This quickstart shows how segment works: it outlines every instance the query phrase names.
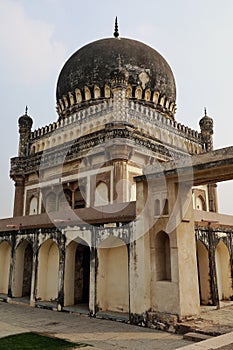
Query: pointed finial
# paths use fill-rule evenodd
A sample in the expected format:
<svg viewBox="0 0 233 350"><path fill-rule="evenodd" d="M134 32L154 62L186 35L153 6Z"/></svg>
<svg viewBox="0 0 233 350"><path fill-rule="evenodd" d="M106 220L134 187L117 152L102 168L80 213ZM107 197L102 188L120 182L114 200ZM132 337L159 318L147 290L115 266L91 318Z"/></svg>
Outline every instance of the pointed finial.
<svg viewBox="0 0 233 350"><path fill-rule="evenodd" d="M28 110L28 106L26 104L25 111L25 115L27 115Z"/></svg>
<svg viewBox="0 0 233 350"><path fill-rule="evenodd" d="M115 21L115 26L114 37L117 38L119 37L118 24L118 22L117 15Z"/></svg>
<svg viewBox="0 0 233 350"><path fill-rule="evenodd" d="M205 106L204 109L204 115L207 116L207 111Z"/></svg>

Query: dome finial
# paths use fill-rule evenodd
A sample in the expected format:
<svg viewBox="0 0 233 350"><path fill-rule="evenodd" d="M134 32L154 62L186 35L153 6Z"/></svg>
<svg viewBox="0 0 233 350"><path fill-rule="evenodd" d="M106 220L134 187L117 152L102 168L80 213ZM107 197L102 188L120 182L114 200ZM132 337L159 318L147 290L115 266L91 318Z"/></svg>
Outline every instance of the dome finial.
<svg viewBox="0 0 233 350"><path fill-rule="evenodd" d="M115 26L114 37L117 38L119 37L118 24L118 20L116 15L115 22Z"/></svg>
<svg viewBox="0 0 233 350"><path fill-rule="evenodd" d="M205 106L204 109L204 115L207 116L207 110Z"/></svg>
<svg viewBox="0 0 233 350"><path fill-rule="evenodd" d="M25 115L27 115L28 110L28 106L26 104L25 111Z"/></svg>

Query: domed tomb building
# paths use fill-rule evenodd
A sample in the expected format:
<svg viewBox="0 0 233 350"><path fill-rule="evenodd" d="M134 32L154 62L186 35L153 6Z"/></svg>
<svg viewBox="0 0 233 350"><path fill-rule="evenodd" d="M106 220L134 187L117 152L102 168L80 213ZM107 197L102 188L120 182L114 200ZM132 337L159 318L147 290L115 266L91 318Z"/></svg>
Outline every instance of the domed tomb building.
<svg viewBox="0 0 233 350"><path fill-rule="evenodd" d="M25 123L30 118L27 114L19 119L20 137L20 156L26 156L32 159L42 154L50 159L50 165L43 172L43 178L50 178L52 169L56 172L57 158L63 156L70 160L64 162L62 172L62 185L71 195L82 184L84 199L82 206L87 207L104 204L136 200L135 184L133 177L143 173L143 168L155 160L161 162L174 158L178 159L188 154L198 154L204 151L204 145L202 135L195 131L176 122L174 115L176 110L176 87L172 70L166 61L157 51L142 43L134 40L116 37L96 41L85 46L75 52L65 64L58 78L56 95L57 101L58 121L33 132L30 128L31 122ZM33 212L38 213L59 210L59 197L56 201L45 200L49 194L43 186L43 202L40 198L40 186L31 188L30 184L36 182L35 175L29 172L24 181L24 204L16 200L14 215L27 215ZM33 196L38 198L38 206L32 209L30 205ZM103 188L102 195L98 195L98 184ZM66 186L65 176L69 176L69 190ZM15 164L13 159L11 173L13 177ZM77 207L73 196L72 209ZM47 208L53 202L54 208ZM23 127L23 123L28 125L28 129ZM96 184L92 185L94 175ZM79 177L79 186L77 180L77 172ZM47 191L51 191L50 184ZM89 170L91 175L87 176Z"/></svg>
<svg viewBox="0 0 233 350"><path fill-rule="evenodd" d="M176 84L171 68L165 59L154 49L138 41L120 37L116 25L114 37L95 41L77 50L64 65L58 78L56 93L58 118L53 123L32 131L33 122L27 111L19 119L19 145L18 156L11 159L10 177L15 181L14 216L7 229L1 229L0 254L6 263L0 278L0 293L11 299L27 297L31 305L41 305L45 302L60 310L75 310L95 315L112 312L140 325L145 318L154 324L166 314L168 327L174 316L179 318L198 314L200 304L196 255L195 231L188 235L174 227L170 231L166 229L173 212L171 195L176 196L166 185L166 180L163 175L157 185L151 185L150 178L144 179L149 173L163 168L165 162L182 163L193 157L213 151L213 120L205 114L200 123L200 132L183 125L175 120L176 104ZM201 211L217 212L216 187L214 183L197 185L193 182L191 207ZM217 301L215 295L203 276L202 302L206 304ZM224 295L228 299L232 292L231 287L223 285ZM184 214L177 226L193 221ZM179 272L184 268L182 255L186 261L184 274ZM184 253L178 249L185 245ZM202 270L202 275L209 273Z"/></svg>

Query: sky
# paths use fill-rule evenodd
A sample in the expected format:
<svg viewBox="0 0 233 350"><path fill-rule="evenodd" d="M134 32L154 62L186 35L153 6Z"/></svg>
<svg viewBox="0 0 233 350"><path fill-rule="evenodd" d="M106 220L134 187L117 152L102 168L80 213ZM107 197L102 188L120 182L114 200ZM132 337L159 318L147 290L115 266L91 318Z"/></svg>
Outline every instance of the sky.
<svg viewBox="0 0 233 350"><path fill-rule="evenodd" d="M148 0L144 2L136 0L100 0L96 1L64 0L0 0L0 106L1 116L0 159L0 218L13 216L14 182L9 178L10 158L17 156L18 144L18 119L24 112L28 104L28 113L34 120L33 129L41 127L57 120L55 96L57 79L61 69L68 58L78 49L90 42L100 39L113 36L114 20L118 16L120 36L138 40L151 46L162 54L172 68L176 80L177 92L177 107L176 120L194 129L199 131L199 120L204 114L204 107L208 108L206 113L214 119L214 145L215 149L233 145L232 131L233 127L232 103L233 97L233 0L227 0L162 0ZM233 194L233 182L218 183L219 212L233 214L233 206L231 198Z"/></svg>

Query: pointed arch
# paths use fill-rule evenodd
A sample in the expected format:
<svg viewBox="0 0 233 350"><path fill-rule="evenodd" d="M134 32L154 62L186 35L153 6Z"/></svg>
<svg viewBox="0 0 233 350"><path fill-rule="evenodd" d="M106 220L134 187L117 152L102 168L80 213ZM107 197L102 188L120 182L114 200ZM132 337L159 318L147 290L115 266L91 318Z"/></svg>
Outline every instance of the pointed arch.
<svg viewBox="0 0 233 350"><path fill-rule="evenodd" d="M37 292L37 298L43 300L48 301L52 301L57 300L58 294L58 282L59 260L59 250L57 245L52 239L48 239L40 246L38 256L38 269Z"/></svg>
<svg viewBox="0 0 233 350"><path fill-rule="evenodd" d="M153 97L153 101L156 105L158 103L159 97L159 92L154 92Z"/></svg>
<svg viewBox="0 0 233 350"><path fill-rule="evenodd" d="M197 254L198 273L199 281L199 288L200 298L201 304L206 305L210 303L211 301L210 279L210 275L209 260L208 250L204 244L199 240L198 239L196 244Z"/></svg>
<svg viewBox="0 0 233 350"><path fill-rule="evenodd" d="M145 92L145 99L146 101L150 101L151 99L151 91L148 87Z"/></svg>
<svg viewBox="0 0 233 350"><path fill-rule="evenodd" d="M73 106L75 104L74 99L74 97L72 93L70 91L68 94L69 98L70 106Z"/></svg>
<svg viewBox="0 0 233 350"><path fill-rule="evenodd" d="M76 102L79 103L83 102L82 101L82 95L80 90L79 89L75 89Z"/></svg>
<svg viewBox="0 0 233 350"><path fill-rule="evenodd" d="M105 182L101 181L97 186L95 190L95 195L94 206L98 206L105 205L109 204L109 192L107 184Z"/></svg>
<svg viewBox="0 0 233 350"><path fill-rule="evenodd" d="M170 243L170 239L168 235L168 234L163 231L161 231L156 235L155 240L155 261L156 279L157 281L166 280L171 281L171 264Z"/></svg>
<svg viewBox="0 0 233 350"><path fill-rule="evenodd" d="M86 85L84 88L85 100L87 101L91 99L91 94L90 90Z"/></svg>
<svg viewBox="0 0 233 350"><path fill-rule="evenodd" d="M96 85L94 87L94 98L97 99L101 97L101 92L100 88Z"/></svg>
<svg viewBox="0 0 233 350"><path fill-rule="evenodd" d="M34 196L32 196L30 200L29 207L29 215L37 215L38 213L38 198Z"/></svg>
<svg viewBox="0 0 233 350"><path fill-rule="evenodd" d="M195 204L195 209L199 210L206 211L206 202L202 195L200 195L196 197Z"/></svg>
<svg viewBox="0 0 233 350"><path fill-rule="evenodd" d="M1 243L0 244L0 293L7 294L8 294L9 272L10 270L11 246L10 245L8 242L4 241Z"/></svg>
<svg viewBox="0 0 233 350"><path fill-rule="evenodd" d="M85 186L80 186L75 190L74 195L74 209L85 208L86 206L86 199L85 201L86 195L86 190Z"/></svg>
<svg viewBox="0 0 233 350"><path fill-rule="evenodd" d="M162 96L160 99L159 103L163 108L164 106L165 100L165 96Z"/></svg>
<svg viewBox="0 0 233 350"><path fill-rule="evenodd" d="M64 306L79 304L81 303L89 305L90 274L90 247L85 241L81 240L70 242L66 249L65 271L64 292Z"/></svg>
<svg viewBox="0 0 233 350"><path fill-rule="evenodd" d="M70 190L66 189L64 191L60 193L58 203L58 209L59 211L68 210L72 205L72 192Z"/></svg>
<svg viewBox="0 0 233 350"><path fill-rule="evenodd" d="M14 273L12 293L14 297L26 297L30 298L31 290L32 269L33 263L33 251L32 244L27 240L23 240L17 247L15 253L14 269Z"/></svg>
<svg viewBox="0 0 233 350"><path fill-rule="evenodd" d="M138 99L142 99L142 88L139 86L137 86L135 92L135 98Z"/></svg>
<svg viewBox="0 0 233 350"><path fill-rule="evenodd" d="M133 92L132 87L133 86L129 85L127 86L126 95L127 98L132 98L132 90Z"/></svg>
<svg viewBox="0 0 233 350"><path fill-rule="evenodd" d="M105 85L104 88L104 97L106 98L110 98L111 94L111 90L109 86L107 85Z"/></svg>
<svg viewBox="0 0 233 350"><path fill-rule="evenodd" d="M229 251L227 247L223 241L221 240L217 245L215 251L215 261L216 265L217 281L218 288L219 300L229 300L232 296L233 293L232 286L231 270L230 265L230 256Z"/></svg>
<svg viewBox="0 0 233 350"><path fill-rule="evenodd" d="M128 289L128 256L127 247L125 243L121 240L115 237L111 236L105 240L101 243L98 249L98 259L97 290L97 302L100 310L108 311L107 310L122 312L129 312Z"/></svg>
<svg viewBox="0 0 233 350"><path fill-rule="evenodd" d="M55 193L53 192L51 192L47 194L45 202L45 208L47 213L51 212L56 211L57 208L56 201L57 198Z"/></svg>

